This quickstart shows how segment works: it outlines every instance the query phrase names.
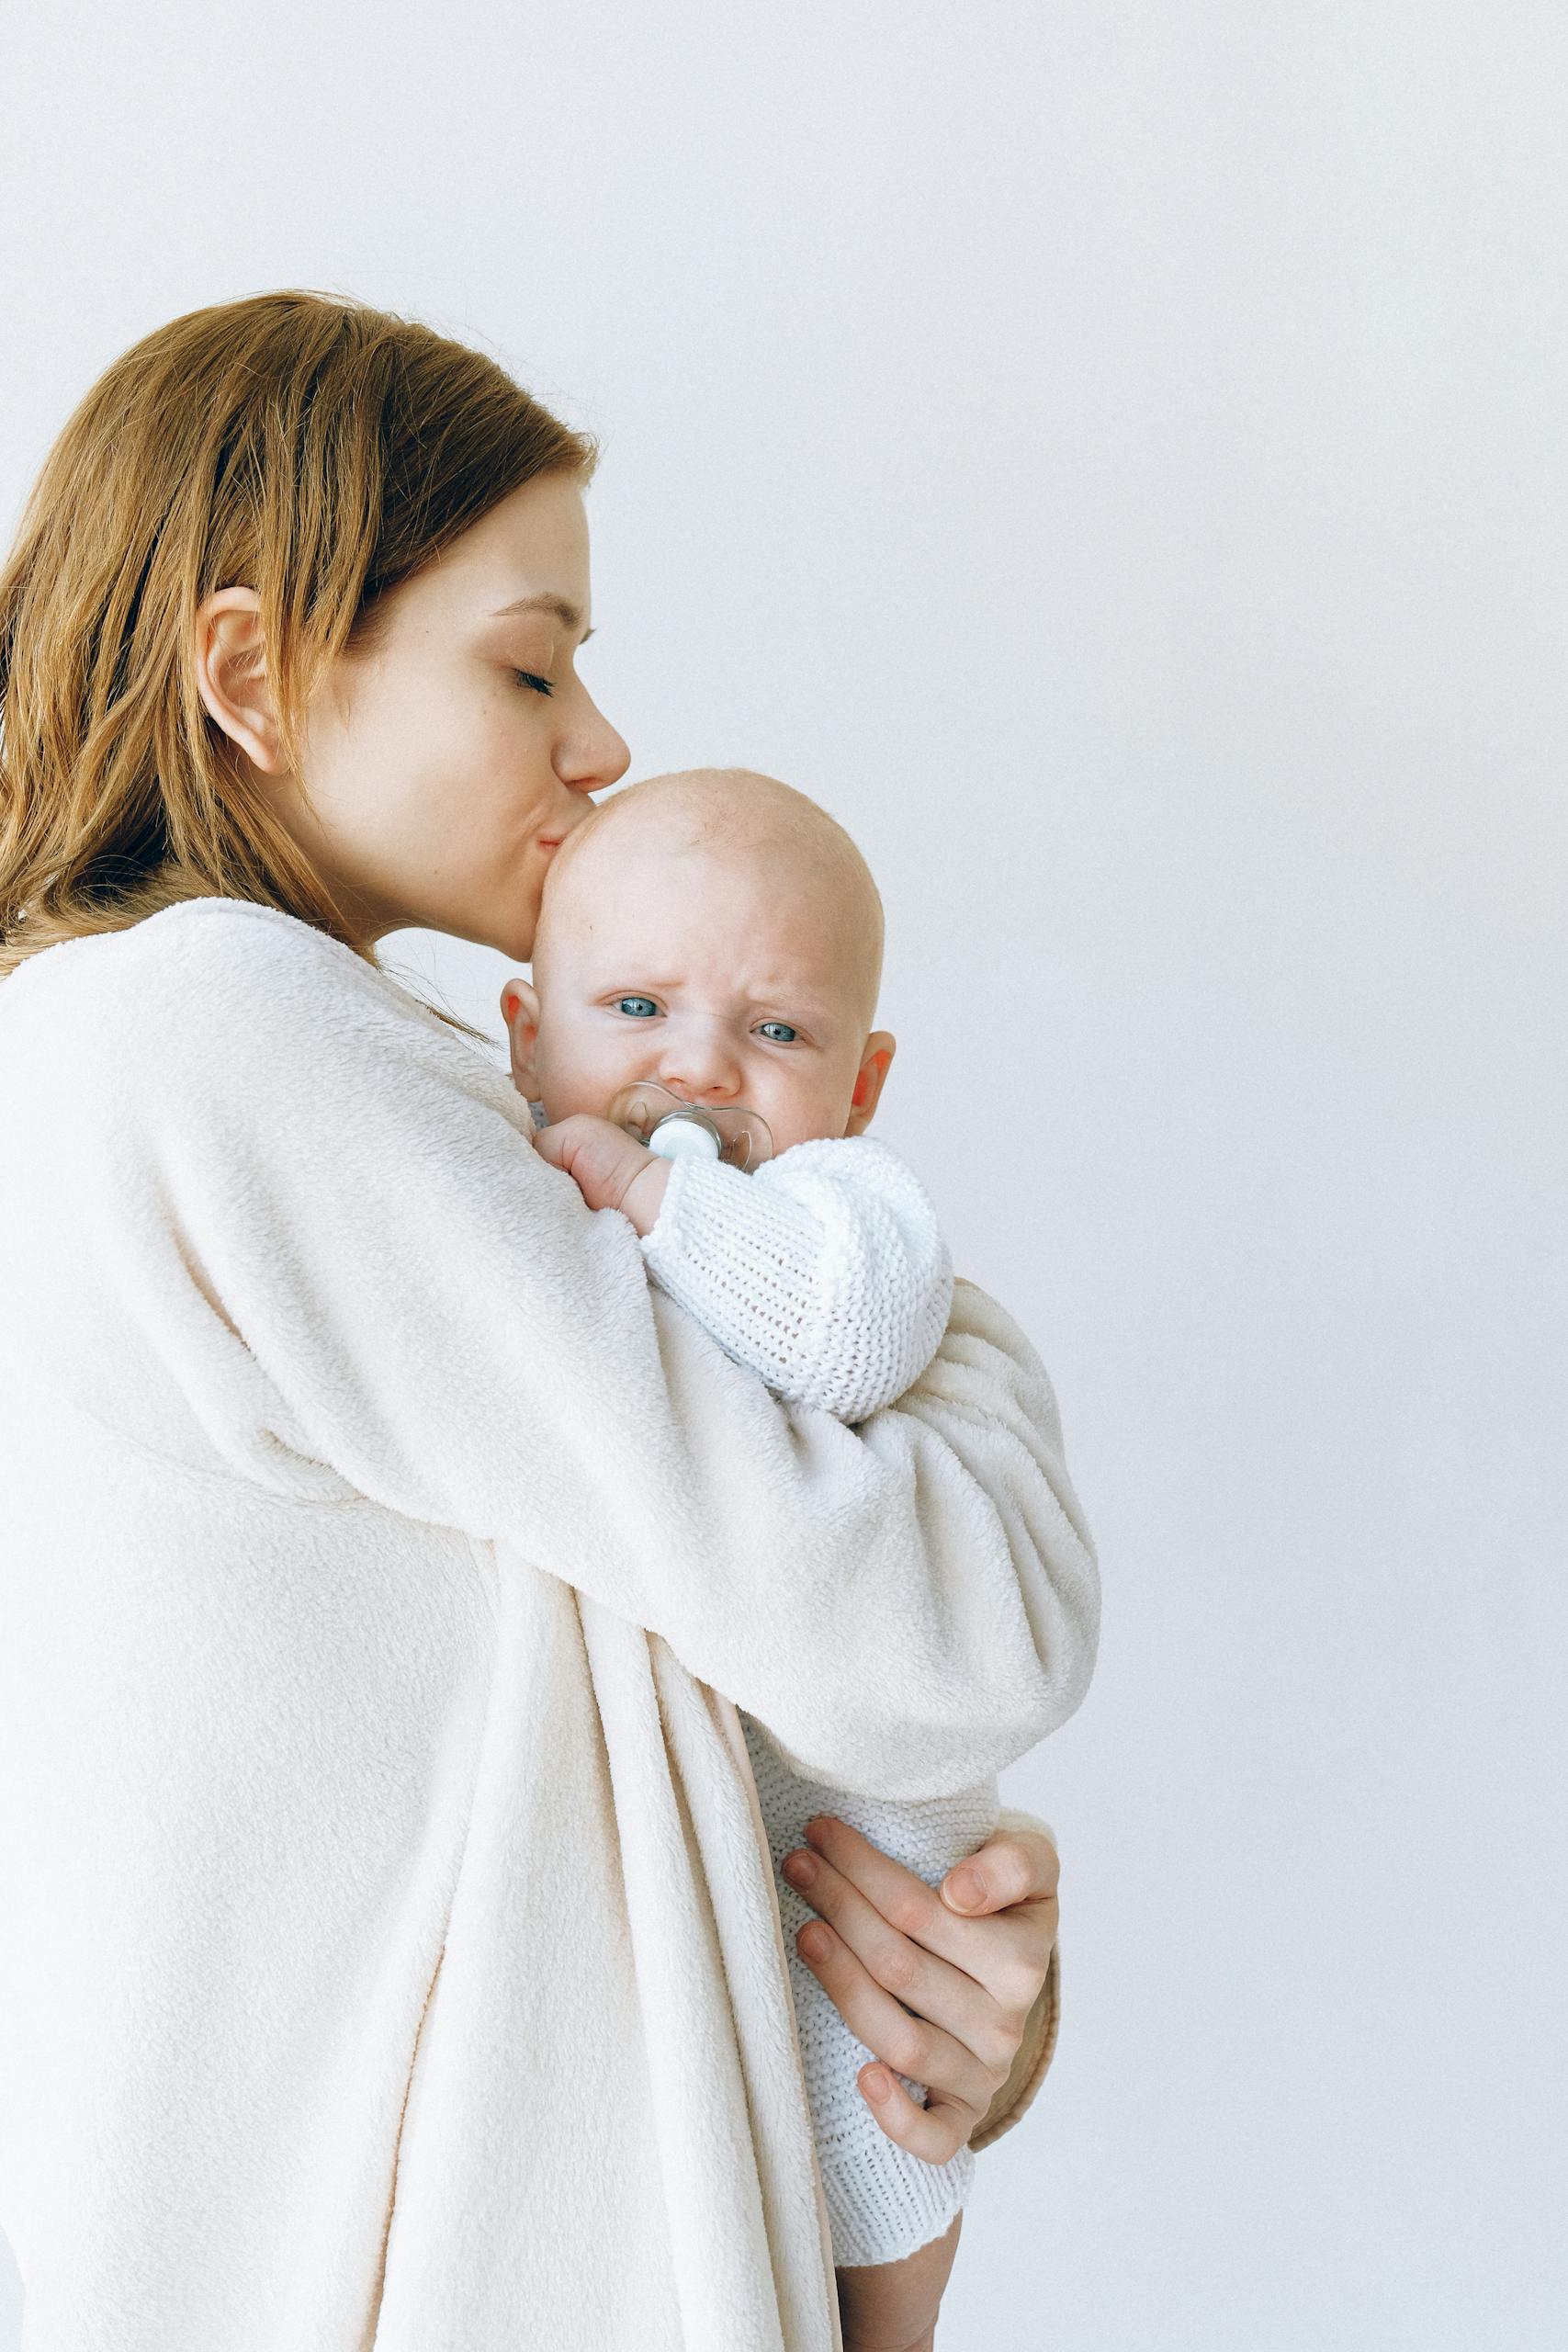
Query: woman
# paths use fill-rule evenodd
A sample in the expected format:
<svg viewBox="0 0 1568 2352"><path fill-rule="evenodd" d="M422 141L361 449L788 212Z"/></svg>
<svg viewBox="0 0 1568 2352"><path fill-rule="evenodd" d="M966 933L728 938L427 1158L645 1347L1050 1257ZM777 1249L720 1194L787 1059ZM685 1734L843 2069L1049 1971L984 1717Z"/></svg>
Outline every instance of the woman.
<svg viewBox="0 0 1568 2352"><path fill-rule="evenodd" d="M479 356L386 316L310 295L275 295L193 314L129 352L89 394L45 466L1 587L0 1081L10 1124L0 1193L8 1345L0 1366L0 1458L12 1543L4 1608L0 2194L27 2287L28 2352L265 2347L768 2345L822 2352L838 2335L768 1866L732 1717L743 1704L807 1770L896 1796L999 1770L1072 1711L1092 1664L1097 1589L1042 1369L1006 1317L966 1285L934 1366L898 1406L855 1430L783 1408L647 1285L634 1236L539 1160L502 1075L376 967L378 938L420 924L526 957L549 855L628 757L574 673L589 610L583 487L593 454ZM931 2086L925 2111L891 2088L883 2128L933 2161L1007 2123L1041 2069L1055 1876L1046 1840L1016 1825L981 1856L993 1917L966 1919L845 1830L826 1839L819 1906L837 1928L823 1980L866 2046Z"/></svg>

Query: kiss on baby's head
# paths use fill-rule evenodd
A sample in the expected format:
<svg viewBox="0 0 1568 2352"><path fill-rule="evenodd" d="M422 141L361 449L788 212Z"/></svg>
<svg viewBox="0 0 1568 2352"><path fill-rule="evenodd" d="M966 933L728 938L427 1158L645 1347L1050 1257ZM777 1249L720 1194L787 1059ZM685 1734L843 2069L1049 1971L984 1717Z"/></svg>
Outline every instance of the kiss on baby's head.
<svg viewBox="0 0 1568 2352"><path fill-rule="evenodd" d="M603 802L555 854L536 938L532 984L509 978L502 992L516 1084L556 1122L581 1112L600 1115L623 1087L650 1079L694 1103L746 1105L768 1121L777 1151L806 1139L859 1134L869 1123L896 1046L888 1033L873 1030L884 945L882 903L863 858L843 829L806 796L774 779L741 770L699 770L648 779Z"/></svg>

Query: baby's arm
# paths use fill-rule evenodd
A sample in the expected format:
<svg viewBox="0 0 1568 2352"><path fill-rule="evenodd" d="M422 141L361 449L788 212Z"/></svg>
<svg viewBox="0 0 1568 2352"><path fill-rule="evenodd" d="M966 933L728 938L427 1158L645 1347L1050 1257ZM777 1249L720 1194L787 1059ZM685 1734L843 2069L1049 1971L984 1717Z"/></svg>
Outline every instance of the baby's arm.
<svg viewBox="0 0 1568 2352"><path fill-rule="evenodd" d="M818 1407L848 1423L858 1422L902 1396L930 1363L946 1326L953 1290L951 1260L931 1205L914 1174L896 1154L873 1138L858 1137L802 1142L748 1175L717 1162L685 1159L672 1164L655 1223L643 1236L644 1260L661 1288L703 1324L734 1360L753 1370L788 1403Z"/></svg>
<svg viewBox="0 0 1568 2352"><path fill-rule="evenodd" d="M922 1373L941 1344L953 1297L951 1261L931 1205L912 1172L895 1153L870 1138L816 1139L794 1146L750 1175L712 1160L658 1159L635 1138L603 1118L577 1114L543 1128L535 1138L539 1154L570 1174L590 1207L620 1209L639 1233L649 1271L660 1286L709 1331L733 1360L757 1374L785 1403L818 1407L852 1424L897 1401Z"/></svg>

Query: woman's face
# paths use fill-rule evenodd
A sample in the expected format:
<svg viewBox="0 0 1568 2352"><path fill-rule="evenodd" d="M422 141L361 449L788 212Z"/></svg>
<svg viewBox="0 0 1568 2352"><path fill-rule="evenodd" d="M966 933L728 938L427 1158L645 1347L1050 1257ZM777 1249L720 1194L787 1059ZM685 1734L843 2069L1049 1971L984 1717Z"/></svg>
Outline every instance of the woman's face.
<svg viewBox="0 0 1568 2352"><path fill-rule="evenodd" d="M571 474L537 478L506 498L387 598L384 631L370 649L340 658L305 711L298 774L286 780L280 815L365 930L365 944L400 927L420 926L489 944L521 961L530 957L543 885L555 845L590 812L588 796L624 775L630 754L575 673L575 654L589 631L589 544L581 486Z"/></svg>

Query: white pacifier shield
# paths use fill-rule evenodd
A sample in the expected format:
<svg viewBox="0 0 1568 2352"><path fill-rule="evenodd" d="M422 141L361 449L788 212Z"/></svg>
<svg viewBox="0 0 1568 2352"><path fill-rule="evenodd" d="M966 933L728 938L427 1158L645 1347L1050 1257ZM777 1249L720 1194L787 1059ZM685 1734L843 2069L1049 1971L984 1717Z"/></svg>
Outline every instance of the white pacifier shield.
<svg viewBox="0 0 1568 2352"><path fill-rule="evenodd" d="M667 1114L655 1125L646 1142L649 1151L671 1160L691 1158L718 1160L722 1148L721 1140L710 1124L700 1117L679 1112Z"/></svg>
<svg viewBox="0 0 1568 2352"><path fill-rule="evenodd" d="M604 1114L657 1154L666 1158L712 1158L745 1172L773 1156L773 1136L762 1115L742 1105L694 1102L656 1080L637 1081L620 1090L609 1102Z"/></svg>

